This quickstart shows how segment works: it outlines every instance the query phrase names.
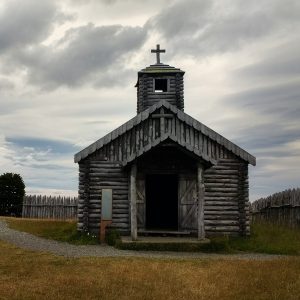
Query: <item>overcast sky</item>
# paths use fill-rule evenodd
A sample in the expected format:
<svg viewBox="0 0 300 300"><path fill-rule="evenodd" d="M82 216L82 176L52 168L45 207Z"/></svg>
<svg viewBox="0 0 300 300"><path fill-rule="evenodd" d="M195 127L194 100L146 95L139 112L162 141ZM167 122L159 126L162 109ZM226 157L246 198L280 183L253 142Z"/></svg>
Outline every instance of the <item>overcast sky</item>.
<svg viewBox="0 0 300 300"><path fill-rule="evenodd" d="M0 173L13 172L21 174L25 181L27 194L34 193L72 195L77 195L78 166L73 162L73 155L135 115L136 109L136 91L134 87L139 70L155 62L155 56L149 52L158 42L167 52L160 57L163 62L185 70L185 112L189 114L257 157L257 167L250 166L250 200L289 188L299 187L300 173L300 3L296 0L264 0L256 1L234 0L215 1L211 0L65 0L1 0L0 7Z"/></svg>

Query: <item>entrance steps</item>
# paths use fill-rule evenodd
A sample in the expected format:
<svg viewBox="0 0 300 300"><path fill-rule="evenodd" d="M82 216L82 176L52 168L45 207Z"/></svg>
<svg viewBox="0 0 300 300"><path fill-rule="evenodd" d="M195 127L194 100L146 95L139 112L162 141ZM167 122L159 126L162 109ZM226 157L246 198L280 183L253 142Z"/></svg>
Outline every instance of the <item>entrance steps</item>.
<svg viewBox="0 0 300 300"><path fill-rule="evenodd" d="M184 237L191 236L191 232L189 231L177 231L169 230L171 231L163 230L139 230L138 233L139 236L152 236L169 237Z"/></svg>
<svg viewBox="0 0 300 300"><path fill-rule="evenodd" d="M126 245L131 244L147 244L151 246L153 244L159 244L162 246L168 244L168 245L173 244L186 244L187 246L191 245L195 245L211 243L209 239L205 239L200 241L195 237L185 236L178 237L174 236L143 236L139 235L136 241L132 241L132 238L129 236L123 236L121 237L122 243ZM168 248L164 250L172 250ZM139 249L142 250L144 249Z"/></svg>

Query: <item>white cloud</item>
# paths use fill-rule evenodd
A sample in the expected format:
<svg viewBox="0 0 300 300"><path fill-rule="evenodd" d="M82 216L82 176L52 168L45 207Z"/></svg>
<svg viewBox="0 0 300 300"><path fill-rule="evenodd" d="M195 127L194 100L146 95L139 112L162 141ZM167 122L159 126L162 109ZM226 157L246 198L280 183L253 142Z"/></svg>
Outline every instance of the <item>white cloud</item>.
<svg viewBox="0 0 300 300"><path fill-rule="evenodd" d="M188 113L240 145L257 156L258 166L250 169L251 200L296 185L300 178L297 168L299 164L299 96L299 37L299 3L295 1L264 0L259 3L239 0L231 1L162 1L157 0L97 1L42 1L25 0L21 2L7 0L0 11L0 127L1 131L0 144L0 172L18 172L23 176L28 190L32 192L70 193L77 190L77 167L73 162L73 154L134 116L136 109L136 91L134 87L138 70L155 61L149 50L158 43L168 51L163 56L162 61L185 70L185 106Z"/></svg>

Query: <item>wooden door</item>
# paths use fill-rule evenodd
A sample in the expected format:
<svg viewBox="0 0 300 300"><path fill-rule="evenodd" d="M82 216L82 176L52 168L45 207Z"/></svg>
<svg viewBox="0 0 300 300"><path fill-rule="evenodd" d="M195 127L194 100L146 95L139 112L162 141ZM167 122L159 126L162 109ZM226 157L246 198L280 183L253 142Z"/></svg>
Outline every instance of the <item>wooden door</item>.
<svg viewBox="0 0 300 300"><path fill-rule="evenodd" d="M137 221L138 229L145 229L145 180L143 179L137 179L136 183L137 189Z"/></svg>
<svg viewBox="0 0 300 300"><path fill-rule="evenodd" d="M179 179L179 226L180 230L197 230L197 182L195 177L185 176L180 176Z"/></svg>

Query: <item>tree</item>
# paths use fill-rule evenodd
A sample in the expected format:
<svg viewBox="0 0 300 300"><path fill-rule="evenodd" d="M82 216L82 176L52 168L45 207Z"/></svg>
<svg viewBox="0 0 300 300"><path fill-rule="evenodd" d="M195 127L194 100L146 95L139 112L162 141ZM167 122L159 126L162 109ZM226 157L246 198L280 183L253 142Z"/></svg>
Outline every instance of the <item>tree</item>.
<svg viewBox="0 0 300 300"><path fill-rule="evenodd" d="M25 185L22 178L19 174L9 173L5 173L0 176L0 215L10 215L21 216L22 210L23 198L25 194Z"/></svg>

